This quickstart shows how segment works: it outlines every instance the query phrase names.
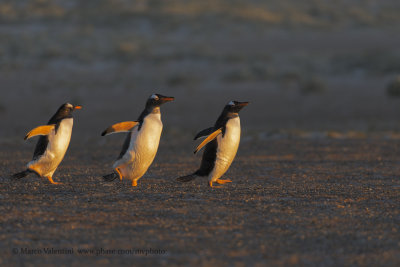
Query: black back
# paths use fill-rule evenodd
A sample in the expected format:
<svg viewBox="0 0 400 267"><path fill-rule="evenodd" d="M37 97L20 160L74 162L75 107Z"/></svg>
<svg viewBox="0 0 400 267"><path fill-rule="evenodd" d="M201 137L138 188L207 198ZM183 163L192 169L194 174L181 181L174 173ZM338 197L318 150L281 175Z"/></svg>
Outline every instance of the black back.
<svg viewBox="0 0 400 267"><path fill-rule="evenodd" d="M213 169L215 165L217 149L218 147L218 143L216 139L214 139L206 145L202 158L201 164L199 169L194 173L197 175L202 176L206 176L210 174Z"/></svg>
<svg viewBox="0 0 400 267"><path fill-rule="evenodd" d="M49 141L47 134L46 136L40 136L35 148L33 158L33 160L35 160L44 154L47 148Z"/></svg>

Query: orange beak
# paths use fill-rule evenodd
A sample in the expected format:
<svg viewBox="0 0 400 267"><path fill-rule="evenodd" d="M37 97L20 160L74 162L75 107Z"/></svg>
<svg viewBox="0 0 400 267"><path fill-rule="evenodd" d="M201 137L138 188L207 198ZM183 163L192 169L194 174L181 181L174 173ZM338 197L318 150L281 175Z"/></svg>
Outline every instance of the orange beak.
<svg viewBox="0 0 400 267"><path fill-rule="evenodd" d="M249 103L250 102L240 102L239 101L238 106L243 107L247 106Z"/></svg>
<svg viewBox="0 0 400 267"><path fill-rule="evenodd" d="M165 102L169 102L174 100L174 97L164 97L161 99Z"/></svg>
<svg viewBox="0 0 400 267"><path fill-rule="evenodd" d="M76 106L74 106L74 110L78 110L82 109L82 106L78 105Z"/></svg>

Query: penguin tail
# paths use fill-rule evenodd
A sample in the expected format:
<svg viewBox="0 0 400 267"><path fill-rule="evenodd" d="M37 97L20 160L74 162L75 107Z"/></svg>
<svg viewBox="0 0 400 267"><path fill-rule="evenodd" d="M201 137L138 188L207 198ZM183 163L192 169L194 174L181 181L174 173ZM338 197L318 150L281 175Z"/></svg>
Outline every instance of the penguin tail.
<svg viewBox="0 0 400 267"><path fill-rule="evenodd" d="M11 174L11 179L20 179L26 177L31 171L27 169L28 170L21 171L23 172L16 173L12 175Z"/></svg>
<svg viewBox="0 0 400 267"><path fill-rule="evenodd" d="M176 180L183 183L186 182L188 182L193 180L198 176L195 173L194 174L186 175L187 176L178 177Z"/></svg>
<svg viewBox="0 0 400 267"><path fill-rule="evenodd" d="M107 174L109 175L104 175L103 178L105 181L110 182L114 181L118 176L118 174L114 172L115 173Z"/></svg>

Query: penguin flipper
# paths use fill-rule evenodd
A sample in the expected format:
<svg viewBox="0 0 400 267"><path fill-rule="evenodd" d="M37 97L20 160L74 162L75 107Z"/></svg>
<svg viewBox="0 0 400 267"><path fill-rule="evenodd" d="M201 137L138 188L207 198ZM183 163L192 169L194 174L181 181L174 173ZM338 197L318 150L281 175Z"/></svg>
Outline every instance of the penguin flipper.
<svg viewBox="0 0 400 267"><path fill-rule="evenodd" d="M30 139L31 138L35 136L42 135L47 135L51 133L55 128L55 124L50 124L52 125L47 125L39 126L33 129L29 132L28 132L24 138L24 140Z"/></svg>
<svg viewBox="0 0 400 267"><path fill-rule="evenodd" d="M194 152L195 153L197 153L200 149L213 140L220 134L222 133L222 128L220 128L218 129L212 133L200 144L199 144Z"/></svg>
<svg viewBox="0 0 400 267"><path fill-rule="evenodd" d="M29 170L24 170L24 171L17 173L14 174L9 178L14 179L19 179L23 178L28 175L31 171Z"/></svg>
<svg viewBox="0 0 400 267"><path fill-rule="evenodd" d="M101 136L109 135L109 134L121 132L128 132L132 130L139 122L137 121L125 121L127 122L122 122L112 125L102 132Z"/></svg>
<svg viewBox="0 0 400 267"><path fill-rule="evenodd" d="M191 175L181 176L183 177L178 177L176 180L180 182L188 182L193 180L198 176L194 174L189 174Z"/></svg>
<svg viewBox="0 0 400 267"><path fill-rule="evenodd" d="M198 138L210 135L213 132L214 128L215 127L210 127L208 128L207 128L203 130L198 133L197 134L194 138L194 140L197 140Z"/></svg>

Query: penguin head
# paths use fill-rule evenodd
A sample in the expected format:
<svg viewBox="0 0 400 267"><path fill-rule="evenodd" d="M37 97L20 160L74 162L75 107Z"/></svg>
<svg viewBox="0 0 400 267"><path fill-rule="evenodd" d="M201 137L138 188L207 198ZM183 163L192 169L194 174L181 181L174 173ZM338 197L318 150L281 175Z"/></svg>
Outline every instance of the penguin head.
<svg viewBox="0 0 400 267"><path fill-rule="evenodd" d="M57 111L55 115L59 118L64 118L71 117L74 110L77 110L82 109L82 106L78 105L73 105L69 103L66 103L62 105L61 106Z"/></svg>
<svg viewBox="0 0 400 267"><path fill-rule="evenodd" d="M164 96L160 94L152 94L148 99L146 103L146 107L150 108L154 108L159 107L163 104L174 100L174 97L170 97Z"/></svg>
<svg viewBox="0 0 400 267"><path fill-rule="evenodd" d="M232 113L237 114L241 109L249 104L249 102L241 102L235 101L231 101L225 106L224 110L228 113Z"/></svg>

